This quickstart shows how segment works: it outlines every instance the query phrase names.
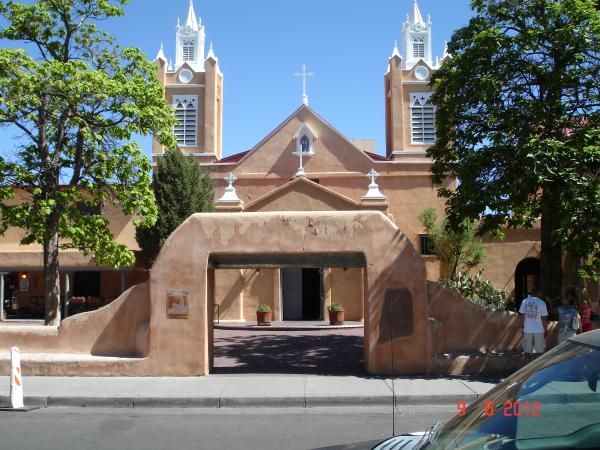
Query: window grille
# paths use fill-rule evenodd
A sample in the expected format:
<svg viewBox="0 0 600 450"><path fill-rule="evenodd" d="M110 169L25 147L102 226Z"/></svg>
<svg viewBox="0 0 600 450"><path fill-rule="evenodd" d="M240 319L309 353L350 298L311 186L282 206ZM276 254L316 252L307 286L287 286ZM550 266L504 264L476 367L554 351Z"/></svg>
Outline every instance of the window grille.
<svg viewBox="0 0 600 450"><path fill-rule="evenodd" d="M425 256L428 255L436 255L436 252L431 238L429 235L423 234L425 235L420 235L420 254Z"/></svg>
<svg viewBox="0 0 600 450"><path fill-rule="evenodd" d="M425 48L424 39L422 38L415 38L413 41L413 57L418 58L424 58L425 56Z"/></svg>
<svg viewBox="0 0 600 450"><path fill-rule="evenodd" d="M194 100L184 98L175 102L175 114L177 122L174 126L174 131L179 146L196 146L197 124L197 109Z"/></svg>
<svg viewBox="0 0 600 450"><path fill-rule="evenodd" d="M410 105L411 117L411 139L413 144L431 144L435 143L435 107L431 102L431 93L424 93L420 94L411 94L411 101Z"/></svg>
<svg viewBox="0 0 600 450"><path fill-rule="evenodd" d="M183 53L183 61L193 61L195 60L194 49L194 42L192 41L184 41L182 49Z"/></svg>

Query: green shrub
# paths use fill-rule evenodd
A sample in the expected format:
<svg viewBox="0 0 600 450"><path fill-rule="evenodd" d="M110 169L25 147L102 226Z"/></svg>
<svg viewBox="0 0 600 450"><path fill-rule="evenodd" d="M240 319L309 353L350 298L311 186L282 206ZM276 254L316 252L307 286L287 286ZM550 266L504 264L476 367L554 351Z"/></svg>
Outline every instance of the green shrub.
<svg viewBox="0 0 600 450"><path fill-rule="evenodd" d="M489 310L506 310L507 296L504 290L495 288L491 282L487 280L483 280L481 277L483 270L480 270L475 276L459 273L457 277L444 279L440 281L443 285L457 292L469 300L476 305Z"/></svg>
<svg viewBox="0 0 600 450"><path fill-rule="evenodd" d="M329 310L334 311L344 311L343 305L338 303L331 303L333 304L329 305Z"/></svg>
<svg viewBox="0 0 600 450"><path fill-rule="evenodd" d="M263 305L259 305L256 310L258 312L270 312L272 311L270 306L266 304L261 304Z"/></svg>

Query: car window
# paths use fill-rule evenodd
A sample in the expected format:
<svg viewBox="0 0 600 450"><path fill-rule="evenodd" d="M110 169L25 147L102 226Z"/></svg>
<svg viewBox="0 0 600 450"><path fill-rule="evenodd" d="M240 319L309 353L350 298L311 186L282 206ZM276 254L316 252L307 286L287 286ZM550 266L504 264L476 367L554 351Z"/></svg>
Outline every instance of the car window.
<svg viewBox="0 0 600 450"><path fill-rule="evenodd" d="M538 416L527 414L523 411L517 421L516 433L517 449L521 440L534 440L532 443L551 445L549 439L577 434L577 432L591 426L600 424L600 390L598 384L600 373L600 352L586 347L582 347L576 351L574 356L568 359L549 366L536 372L522 385L518 398L521 403L521 409L527 403L539 402Z"/></svg>
<svg viewBox="0 0 600 450"><path fill-rule="evenodd" d="M431 447L442 448L538 449L549 448L594 448L600 441L600 387L598 382L600 377L600 351L595 349L573 343L566 342L510 377L476 402L469 406L465 417L456 417L447 423Z"/></svg>

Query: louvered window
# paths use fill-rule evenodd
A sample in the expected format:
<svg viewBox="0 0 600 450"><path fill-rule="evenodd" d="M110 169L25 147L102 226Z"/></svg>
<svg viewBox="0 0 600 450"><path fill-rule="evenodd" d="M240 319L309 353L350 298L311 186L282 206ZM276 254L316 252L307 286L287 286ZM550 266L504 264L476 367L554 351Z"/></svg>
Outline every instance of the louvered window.
<svg viewBox="0 0 600 450"><path fill-rule="evenodd" d="M413 144L431 144L435 143L435 107L431 102L431 93L413 93L411 96L410 110L411 114L411 140Z"/></svg>
<svg viewBox="0 0 600 450"><path fill-rule="evenodd" d="M194 49L194 42L192 41L185 41L184 40L182 49L183 53L183 61L193 61L195 60Z"/></svg>
<svg viewBox="0 0 600 450"><path fill-rule="evenodd" d="M413 57L418 58L424 58L425 54L425 48L424 39L422 38L414 38L413 43Z"/></svg>
<svg viewBox="0 0 600 450"><path fill-rule="evenodd" d="M196 146L197 126L197 96L179 96L174 99L175 114L176 116L177 122L174 127L174 131L179 146Z"/></svg>

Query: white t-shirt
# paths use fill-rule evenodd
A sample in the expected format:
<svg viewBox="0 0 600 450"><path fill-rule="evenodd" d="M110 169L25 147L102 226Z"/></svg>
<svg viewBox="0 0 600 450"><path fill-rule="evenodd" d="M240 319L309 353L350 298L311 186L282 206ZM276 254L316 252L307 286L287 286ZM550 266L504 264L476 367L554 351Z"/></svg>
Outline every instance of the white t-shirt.
<svg viewBox="0 0 600 450"><path fill-rule="evenodd" d="M545 302L539 298L534 296L529 296L524 299L520 306L519 313L524 314L525 319L524 322L524 333L544 333L544 327L541 318L548 316L547 308Z"/></svg>

